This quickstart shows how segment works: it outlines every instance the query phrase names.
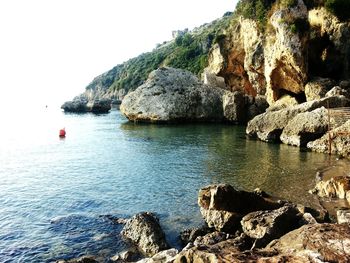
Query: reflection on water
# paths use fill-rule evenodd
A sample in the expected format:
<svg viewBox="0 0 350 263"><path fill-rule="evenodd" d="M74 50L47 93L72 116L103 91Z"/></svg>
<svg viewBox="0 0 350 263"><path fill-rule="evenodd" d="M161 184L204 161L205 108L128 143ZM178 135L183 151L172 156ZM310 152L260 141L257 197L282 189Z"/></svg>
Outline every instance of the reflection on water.
<svg viewBox="0 0 350 263"><path fill-rule="evenodd" d="M239 189L252 190L258 187L279 197L306 204L316 204L315 198L306 192L314 186L316 171L330 165L348 163L344 160L337 161L327 155L302 151L298 148L245 139L244 127L217 124L151 125L129 123L117 110L109 114L97 116L92 114L81 115L45 112L34 117L23 114L22 119L8 118L11 122L7 127L17 127L6 131L6 135L0 137L0 257L3 261L48 262L62 257L69 258L83 254L115 254L126 246L117 235L121 228L101 219L100 215L128 216L141 211L156 211L171 243L176 246L178 231L185 227L202 223L197 203L198 189L212 183L230 183ZM67 136L63 141L58 138L58 130L66 126ZM28 127L35 128L23 134ZM23 118L32 121L21 122Z"/></svg>

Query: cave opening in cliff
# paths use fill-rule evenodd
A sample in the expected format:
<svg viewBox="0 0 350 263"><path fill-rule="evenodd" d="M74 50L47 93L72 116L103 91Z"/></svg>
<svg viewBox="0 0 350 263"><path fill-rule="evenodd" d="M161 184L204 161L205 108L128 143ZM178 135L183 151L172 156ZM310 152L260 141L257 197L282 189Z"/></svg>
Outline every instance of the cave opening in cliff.
<svg viewBox="0 0 350 263"><path fill-rule="evenodd" d="M337 49L335 48L334 44L330 39L329 35L325 33L322 36L317 29L313 29L312 33L310 35L309 45L308 60L308 69L310 77L319 77L330 78L338 80L342 77L343 67L343 61L339 58L341 55Z"/></svg>

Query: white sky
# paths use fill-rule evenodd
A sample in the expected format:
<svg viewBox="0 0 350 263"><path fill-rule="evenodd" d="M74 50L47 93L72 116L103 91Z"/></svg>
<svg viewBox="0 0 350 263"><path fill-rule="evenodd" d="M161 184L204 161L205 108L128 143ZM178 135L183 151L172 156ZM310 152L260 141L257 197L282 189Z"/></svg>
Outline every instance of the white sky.
<svg viewBox="0 0 350 263"><path fill-rule="evenodd" d="M108 0L0 0L0 108L25 104L44 106L45 104L57 106L83 92L85 88L94 77L110 69L120 63L143 52L152 50L157 44L170 39L172 30L196 27L220 17L227 11L233 11L237 0L162 0L127 0L121 1Z"/></svg>

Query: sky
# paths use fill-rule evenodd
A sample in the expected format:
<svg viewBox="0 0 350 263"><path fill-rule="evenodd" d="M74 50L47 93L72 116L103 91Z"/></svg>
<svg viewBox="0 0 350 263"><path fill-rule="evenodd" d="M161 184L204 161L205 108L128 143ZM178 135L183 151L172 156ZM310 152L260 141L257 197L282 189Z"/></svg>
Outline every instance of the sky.
<svg viewBox="0 0 350 263"><path fill-rule="evenodd" d="M58 107L64 102L83 92L88 84L98 75L127 60L144 52L151 51L157 44L171 39L172 30L192 29L220 17L227 11L233 11L237 1L233 0L145 0L42 0L0 0L0 110L21 105L28 107L42 107L48 106Z"/></svg>

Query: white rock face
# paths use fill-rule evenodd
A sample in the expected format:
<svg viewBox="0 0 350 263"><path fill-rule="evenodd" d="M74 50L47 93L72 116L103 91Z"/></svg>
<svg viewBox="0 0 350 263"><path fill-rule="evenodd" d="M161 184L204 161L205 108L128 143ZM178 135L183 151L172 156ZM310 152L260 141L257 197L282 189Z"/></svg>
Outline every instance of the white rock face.
<svg viewBox="0 0 350 263"><path fill-rule="evenodd" d="M205 85L198 80L198 78L188 71L171 68L161 68L152 72L149 76L148 80L134 91L125 96L120 107L121 112L131 121L154 122L168 122L191 121L221 121L224 117L222 103L222 98L225 91L222 89Z"/></svg>
<svg viewBox="0 0 350 263"><path fill-rule="evenodd" d="M307 53L306 46L307 37L301 37L299 33L291 31L291 23L298 19L306 20L308 14L307 9L302 0L298 0L297 6L291 8L279 9L270 17L270 24L272 25L274 33L270 33L267 35L265 51L265 74L267 85L266 91L267 99L270 105L282 95L280 90L285 90L297 94L304 91L304 84L307 78ZM286 21L287 16L290 21Z"/></svg>

